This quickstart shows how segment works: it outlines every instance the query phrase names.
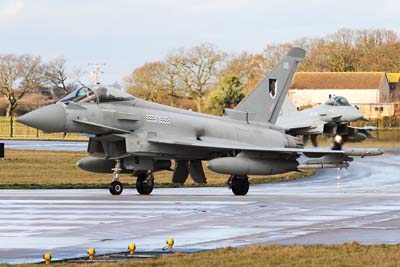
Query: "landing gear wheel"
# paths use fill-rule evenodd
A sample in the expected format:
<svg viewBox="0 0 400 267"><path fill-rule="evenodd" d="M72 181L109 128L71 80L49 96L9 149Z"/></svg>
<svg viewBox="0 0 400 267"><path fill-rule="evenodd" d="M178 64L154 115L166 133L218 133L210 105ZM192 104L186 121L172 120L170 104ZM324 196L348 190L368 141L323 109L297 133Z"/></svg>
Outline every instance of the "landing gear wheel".
<svg viewBox="0 0 400 267"><path fill-rule="evenodd" d="M153 191L154 185L154 176L151 174L141 174L139 175L138 175L136 183L136 188L139 194L144 195L149 195Z"/></svg>
<svg viewBox="0 0 400 267"><path fill-rule="evenodd" d="M234 194L235 195L246 195L248 192L249 188L249 184L248 177L246 176L231 176L228 181L229 186Z"/></svg>
<svg viewBox="0 0 400 267"><path fill-rule="evenodd" d="M118 181L113 181L109 186L110 193L113 195L120 195L122 193L123 189L123 184Z"/></svg>

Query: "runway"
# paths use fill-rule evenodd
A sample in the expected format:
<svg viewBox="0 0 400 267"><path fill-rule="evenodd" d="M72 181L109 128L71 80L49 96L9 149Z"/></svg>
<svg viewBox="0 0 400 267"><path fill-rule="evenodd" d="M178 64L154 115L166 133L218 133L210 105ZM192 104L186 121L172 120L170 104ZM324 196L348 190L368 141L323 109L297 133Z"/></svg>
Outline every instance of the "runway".
<svg viewBox="0 0 400 267"><path fill-rule="evenodd" d="M330 244L357 241L365 244L390 243L400 243L400 155L386 155L384 156L358 159L346 170L329 169L320 171L317 175L303 180L260 185L252 185L248 195L241 197L235 196L226 188L185 188L155 189L151 196L139 196L134 189L126 189L121 196L111 196L107 190L0 190L0 263L33 262L40 261L44 252L51 251L54 259L62 259L86 255L86 250L90 247L95 247L97 253L125 251L129 242L135 242L138 250L160 251L169 237L174 237L176 251L187 251L218 248L228 246L241 246L253 244Z"/></svg>

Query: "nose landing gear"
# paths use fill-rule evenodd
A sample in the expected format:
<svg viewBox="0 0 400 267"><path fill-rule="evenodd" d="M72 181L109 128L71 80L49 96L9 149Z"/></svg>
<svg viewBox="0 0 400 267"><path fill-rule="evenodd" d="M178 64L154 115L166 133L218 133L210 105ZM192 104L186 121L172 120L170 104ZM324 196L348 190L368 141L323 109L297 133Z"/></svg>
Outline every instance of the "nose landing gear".
<svg viewBox="0 0 400 267"><path fill-rule="evenodd" d="M144 172L144 171L137 174L136 187L137 190L139 194L144 195L150 195L154 188L154 177L152 172L150 171ZM112 195L119 195L121 194L123 190L123 186L121 182L119 180L119 175L122 170L121 167L121 162L120 160L116 160L116 162L115 167L111 170L113 170L113 177L112 181L109 186L109 190Z"/></svg>
<svg viewBox="0 0 400 267"><path fill-rule="evenodd" d="M122 193L123 189L122 183L118 181L113 181L109 186L110 193L113 195L120 195Z"/></svg>
<svg viewBox="0 0 400 267"><path fill-rule="evenodd" d="M119 180L119 174L121 170L121 164L120 160L116 160L116 164L114 168L113 169L113 179L109 186L110 193L113 195L119 195L121 194L123 190L123 186L121 182Z"/></svg>

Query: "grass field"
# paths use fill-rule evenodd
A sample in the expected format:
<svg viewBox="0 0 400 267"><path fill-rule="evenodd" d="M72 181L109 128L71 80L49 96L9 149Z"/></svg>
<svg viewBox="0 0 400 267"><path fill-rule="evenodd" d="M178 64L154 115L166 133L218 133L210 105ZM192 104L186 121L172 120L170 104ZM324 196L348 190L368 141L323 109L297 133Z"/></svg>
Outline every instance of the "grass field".
<svg viewBox="0 0 400 267"><path fill-rule="evenodd" d="M47 151L11 150L9 149L5 151L5 160L0 161L0 188L101 188L107 188L111 180L111 174L100 174L85 172L74 166L79 159L87 156L86 152ZM280 175L251 177L250 183L258 183L298 179L311 175L315 172L308 171L304 173L296 172L292 172ZM222 175L212 172L205 168L208 186L224 186L227 179L227 175ZM164 187L173 185L171 182L172 172L168 171L164 171L155 173L156 187ZM121 175L121 180L126 186L134 187L135 182L135 178L128 175ZM186 184L190 186L196 186L189 178Z"/></svg>
<svg viewBox="0 0 400 267"><path fill-rule="evenodd" d="M240 249L227 248L213 251L202 252L190 254L177 254L157 258L124 262L94 263L54 263L53 266L59 266L74 267L78 266L109 267L113 266L120 267L136 266L147 267L153 267L157 266L166 267L210 267L214 266L223 267L265 267L269 266L280 267L298 267L302 266L309 267L334 266L365 267L374 266L383 267L400 266L400 245L376 245L366 246L353 242L354 243L330 246L315 245L317 246L279 246L275 245L267 246L251 246Z"/></svg>

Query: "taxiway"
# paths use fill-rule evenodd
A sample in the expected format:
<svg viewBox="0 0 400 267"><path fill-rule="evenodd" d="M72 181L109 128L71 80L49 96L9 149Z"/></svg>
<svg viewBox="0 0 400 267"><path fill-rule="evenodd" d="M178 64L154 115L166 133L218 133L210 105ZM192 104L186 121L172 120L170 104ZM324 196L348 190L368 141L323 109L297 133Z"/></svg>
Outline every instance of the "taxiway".
<svg viewBox="0 0 400 267"><path fill-rule="evenodd" d="M228 246L241 246L253 244L330 244L357 241L365 244L388 243L400 243L400 156L388 154L384 156L358 159L346 170L329 169L323 170L313 177L297 181L258 185L252 185L248 195L241 197L235 196L226 188L183 188L155 189L151 196L139 196L134 189L126 189L121 196L111 196L107 189L101 190L0 190L0 262L14 263L40 261L44 252L51 251L55 260L83 256L88 248L94 246L98 254L125 250L130 242L135 242L139 251L161 251L167 238L174 237L176 251L187 251L218 248Z"/></svg>

